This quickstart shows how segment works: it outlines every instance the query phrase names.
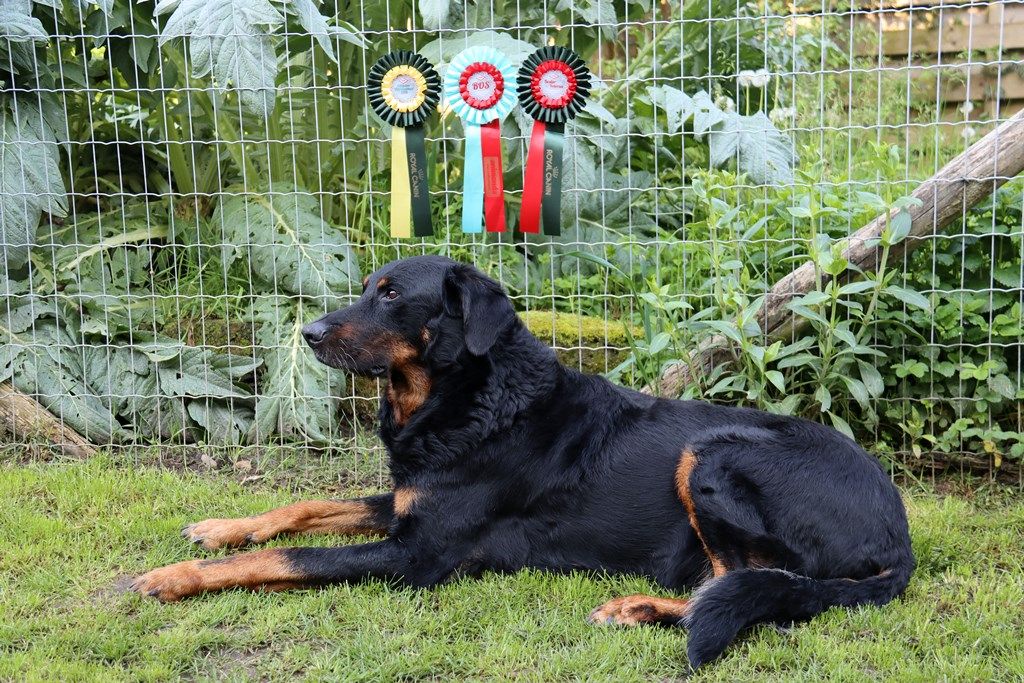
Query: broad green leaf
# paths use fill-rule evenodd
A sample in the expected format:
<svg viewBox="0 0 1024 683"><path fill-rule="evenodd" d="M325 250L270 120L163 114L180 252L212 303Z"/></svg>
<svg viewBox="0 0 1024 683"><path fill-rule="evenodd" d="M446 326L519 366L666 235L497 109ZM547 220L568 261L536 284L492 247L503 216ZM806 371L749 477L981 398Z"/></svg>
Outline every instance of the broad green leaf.
<svg viewBox="0 0 1024 683"><path fill-rule="evenodd" d="M31 106L26 109L36 121L27 121L25 115L15 117L6 107L0 106L0 241L3 251L0 255L0 279L8 279L12 271L24 265L27 261L30 247L34 242L41 214L45 211L56 216L66 216L66 194L59 164L59 145L51 135L39 135L49 128L38 108Z"/></svg>
<svg viewBox="0 0 1024 683"><path fill-rule="evenodd" d="M852 439L855 437L849 424L844 419L829 410L827 413L834 427L848 437Z"/></svg>
<svg viewBox="0 0 1024 683"><path fill-rule="evenodd" d="M44 42L48 39L48 35L41 22L30 14L28 6L19 7L17 3L0 3L0 35L5 43L12 42Z"/></svg>
<svg viewBox="0 0 1024 683"><path fill-rule="evenodd" d="M821 367L821 360L819 357L809 353L801 353L789 356L782 359L778 362L777 367L784 369L793 367L798 368L806 366L816 370Z"/></svg>
<svg viewBox="0 0 1024 683"><path fill-rule="evenodd" d="M883 235L883 243L891 246L903 241L910 232L912 225L912 220L909 212L904 209L896 212L890 219L889 224Z"/></svg>
<svg viewBox="0 0 1024 683"><path fill-rule="evenodd" d="M48 320L33 326L29 347L14 362L15 370L10 380L18 390L32 396L49 411L93 443L103 444L122 439L125 433L119 422L100 398L101 391L87 384L83 366L83 353L89 348L79 343L72 334L75 330Z"/></svg>
<svg viewBox="0 0 1024 683"><path fill-rule="evenodd" d="M897 376L902 379L912 375L918 378L923 378L927 372L928 368L924 363L914 360L908 360L894 366L894 370Z"/></svg>
<svg viewBox="0 0 1024 683"><path fill-rule="evenodd" d="M714 103L708 93L702 90L696 93L691 100L693 107L693 130L696 135L701 136L724 120L725 114Z"/></svg>
<svg viewBox="0 0 1024 683"><path fill-rule="evenodd" d="M855 336L847 329L840 327L832 328L832 333L836 338L840 339L843 343L852 348L857 347L858 343Z"/></svg>
<svg viewBox="0 0 1024 683"><path fill-rule="evenodd" d="M832 397L830 392L826 386L820 384L814 395L815 399L819 404L823 412L827 412L830 408L832 403Z"/></svg>
<svg viewBox="0 0 1024 683"><path fill-rule="evenodd" d="M811 291L804 295L793 300L791 303L802 306L812 306L821 304L831 299L830 295L826 292L820 291Z"/></svg>
<svg viewBox="0 0 1024 683"><path fill-rule="evenodd" d="M874 365L862 361L858 361L861 379L870 396L878 398L884 392L884 382L882 376Z"/></svg>
<svg viewBox="0 0 1024 683"><path fill-rule="evenodd" d="M194 426L187 410L188 399L181 397L169 397L160 388L157 371L153 371L146 375L134 379L134 386L125 409L132 415L140 433L160 440L181 439L189 434Z"/></svg>
<svg viewBox="0 0 1024 683"><path fill-rule="evenodd" d="M245 398L250 395L248 391L235 383L230 375L210 362L211 352L201 348L182 345L178 356L157 364L161 394L173 397L202 398Z"/></svg>
<svg viewBox="0 0 1024 683"><path fill-rule="evenodd" d="M443 79L447 64L455 54L470 47L481 46L491 47L503 53L515 64L519 64L536 50L538 46L515 38L507 33L487 30L454 31L452 35L446 33L444 39L431 42L421 47L418 52L434 65Z"/></svg>
<svg viewBox="0 0 1024 683"><path fill-rule="evenodd" d="M787 303L787 308L796 314L808 319L824 325L829 325L828 321L821 315L812 309L802 305L793 302Z"/></svg>
<svg viewBox="0 0 1024 683"><path fill-rule="evenodd" d="M925 310L930 310L931 306L928 298L918 292L902 287L894 285L889 285L884 290L886 293L907 304Z"/></svg>
<svg viewBox="0 0 1024 683"><path fill-rule="evenodd" d="M869 404L870 397L867 389L864 384L860 381L844 375L839 376L846 386L851 395L862 407L867 408Z"/></svg>
<svg viewBox="0 0 1024 683"><path fill-rule="evenodd" d="M558 0L555 9L559 11L569 10L577 17L590 24L604 28L606 33L611 31L609 25L613 26L618 23L614 2L610 0ZM579 23L577 18L573 23Z"/></svg>
<svg viewBox="0 0 1024 683"><path fill-rule="evenodd" d="M862 293L872 289L876 286L875 282L868 280L860 280L854 282L848 283L842 286L839 290L839 295L849 295Z"/></svg>
<svg viewBox="0 0 1024 683"><path fill-rule="evenodd" d="M366 48L367 44L366 40L357 28L349 22L343 21L338 21L337 23L328 27L331 34L336 36L343 41L361 48Z"/></svg>
<svg viewBox="0 0 1024 683"><path fill-rule="evenodd" d="M284 18L268 0L248 0L241 2L230 0L170 0L157 3L154 13L158 15L173 11L159 36L161 44L176 37L188 38L193 72L196 77L212 76L219 88L233 87L247 110L264 118L273 110L276 91L275 82L278 70L278 57L271 41L269 30L283 23Z"/></svg>
<svg viewBox="0 0 1024 683"><path fill-rule="evenodd" d="M276 313L283 318L265 324L258 334L258 343L267 349L264 355L266 369L258 386L254 420L247 436L250 442L263 443L273 434L296 436L317 443L327 443L336 430L336 395L343 386L343 376L337 373L332 374L327 366L318 362L303 340L301 334L304 317L304 307L300 304Z"/></svg>
<svg viewBox="0 0 1024 683"><path fill-rule="evenodd" d="M308 297L318 297L336 301L336 297L350 292L354 283L358 281L358 264L347 235L322 220L316 198L310 195L296 194L265 196L231 197L224 202L223 213L227 235L232 243L248 249L250 267L264 281L275 285L283 291Z"/></svg>
<svg viewBox="0 0 1024 683"><path fill-rule="evenodd" d="M732 322L717 320L713 320L702 323L707 327L738 343L742 343L742 337L736 325Z"/></svg>
<svg viewBox="0 0 1024 683"><path fill-rule="evenodd" d="M665 113L667 121L666 132L673 133L681 131L693 112L693 100L688 95L677 88L665 85L648 88L648 95L653 103L662 109Z"/></svg>
<svg viewBox="0 0 1024 683"><path fill-rule="evenodd" d="M652 339L648 352L653 355L661 352L666 348L671 340L671 336L666 332L661 332Z"/></svg>
<svg viewBox="0 0 1024 683"><path fill-rule="evenodd" d="M1012 400L1016 397L1017 391L1017 387L1007 375L1003 374L997 374L989 377L987 381L987 385L990 390L1008 399Z"/></svg>
<svg viewBox="0 0 1024 683"><path fill-rule="evenodd" d="M190 417L205 430L205 442L221 445L238 445L243 443L244 437L250 430L253 422L253 412L250 407L220 400L196 400L188 403L187 410Z"/></svg>
<svg viewBox="0 0 1024 683"><path fill-rule="evenodd" d="M448 22L453 3L449 0L417 0L416 3L422 22L424 28L431 31L437 31L448 26Z"/></svg>
<svg viewBox="0 0 1024 683"><path fill-rule="evenodd" d="M292 0L291 8L297 17L304 30L314 37L326 54L333 60L337 60L331 41L331 31L325 19L318 9L313 0Z"/></svg>
<svg viewBox="0 0 1024 683"><path fill-rule="evenodd" d="M735 112L727 112L720 124L709 132L710 164L714 167L721 167L735 156L739 170L745 173L755 182L763 184L778 184L792 182L794 158L792 143L786 135L777 129L762 111L750 116L742 116Z"/></svg>
<svg viewBox="0 0 1024 683"><path fill-rule="evenodd" d="M138 344L135 348L145 355L150 360L156 363L168 361L179 356L183 345L178 342L170 340L163 340Z"/></svg>

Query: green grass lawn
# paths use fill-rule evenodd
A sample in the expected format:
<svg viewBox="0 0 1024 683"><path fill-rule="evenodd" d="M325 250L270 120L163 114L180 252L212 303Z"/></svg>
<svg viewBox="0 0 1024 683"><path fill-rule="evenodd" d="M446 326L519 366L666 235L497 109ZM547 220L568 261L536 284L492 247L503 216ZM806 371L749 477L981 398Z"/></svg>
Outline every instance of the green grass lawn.
<svg viewBox="0 0 1024 683"><path fill-rule="evenodd" d="M177 535L182 524L208 517L252 514L293 499L282 490L246 488L219 475L199 475L119 465L105 457L84 464L5 464L0 475L0 679L145 680L172 678L378 680L446 679L599 680L659 680L683 678L685 633L677 629L593 627L584 622L590 609L609 598L637 591L658 591L642 579L577 576L556 577L534 572L461 581L430 591L394 589L380 583L265 595L233 591L166 605L122 591L125 578L152 567L203 555ZM787 632L760 627L735 644L721 661L701 671L693 680L1024 680L1024 502L1005 491L972 499L917 489L907 495L919 568L905 597L884 608L836 609ZM299 539L300 544L329 543L324 537Z"/></svg>

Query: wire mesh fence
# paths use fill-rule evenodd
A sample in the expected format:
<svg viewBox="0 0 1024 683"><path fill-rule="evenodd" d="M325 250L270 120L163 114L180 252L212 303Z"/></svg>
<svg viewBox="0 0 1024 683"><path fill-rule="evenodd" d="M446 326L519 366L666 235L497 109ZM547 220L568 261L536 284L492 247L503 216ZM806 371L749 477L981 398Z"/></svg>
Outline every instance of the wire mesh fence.
<svg viewBox="0 0 1024 683"><path fill-rule="evenodd" d="M384 483L383 453L371 433L381 384L336 373L315 362L300 338L301 325L359 295L362 275L401 256L435 252L476 264L506 287L534 333L557 348L566 363L638 387L656 386L666 367L692 361L693 350L714 336L724 337L730 357L675 393L819 418L857 438L893 463L1016 469L1024 455L1021 361L1024 184L1012 181L976 207L963 206L952 227L905 238L898 219L887 237L913 240L913 247L855 285L828 287L827 278L791 306L808 325L781 339L770 338L755 322L765 294L780 277L809 260L825 275L844 272L839 242L883 211L905 207L908 193L1024 104L1024 2L745 3L713 0L670 2L350 2L203 0L0 3L0 162L4 348L0 353L0 380L56 418L57 432L5 397L6 444L49 451L74 432L95 446L198 454L224 449L234 458L339 453L355 474ZM443 107L426 128L435 237L397 241L388 235L389 172L388 131L366 104L367 70L381 54L396 48L416 50L443 71L453 56L470 45L494 46L516 63L548 43L571 47L585 59L596 78L588 107L567 129L560 238L540 238L515 232L531 123L518 109L503 124L509 233L461 234L463 125Z"/></svg>

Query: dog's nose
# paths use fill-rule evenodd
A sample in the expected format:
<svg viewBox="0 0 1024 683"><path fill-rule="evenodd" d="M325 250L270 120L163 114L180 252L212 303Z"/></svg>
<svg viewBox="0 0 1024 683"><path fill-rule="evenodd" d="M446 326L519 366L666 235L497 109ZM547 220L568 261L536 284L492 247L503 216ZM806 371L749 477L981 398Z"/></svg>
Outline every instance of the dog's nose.
<svg viewBox="0 0 1024 683"><path fill-rule="evenodd" d="M317 344L323 340L327 332L327 326L317 321L304 326L302 330L302 335L308 344Z"/></svg>

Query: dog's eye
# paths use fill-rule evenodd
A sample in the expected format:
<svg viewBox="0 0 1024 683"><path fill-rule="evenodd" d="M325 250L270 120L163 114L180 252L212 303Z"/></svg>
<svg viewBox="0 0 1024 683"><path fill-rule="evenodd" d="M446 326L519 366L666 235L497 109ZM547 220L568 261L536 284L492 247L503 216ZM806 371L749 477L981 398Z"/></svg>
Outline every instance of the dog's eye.
<svg viewBox="0 0 1024 683"><path fill-rule="evenodd" d="M396 299L399 295L397 291L393 289L388 289L383 296L384 299L390 301Z"/></svg>

